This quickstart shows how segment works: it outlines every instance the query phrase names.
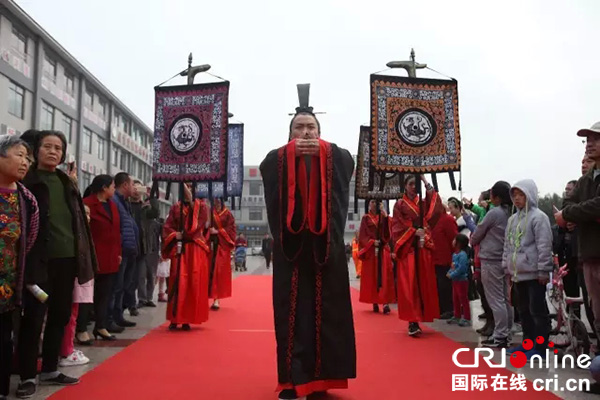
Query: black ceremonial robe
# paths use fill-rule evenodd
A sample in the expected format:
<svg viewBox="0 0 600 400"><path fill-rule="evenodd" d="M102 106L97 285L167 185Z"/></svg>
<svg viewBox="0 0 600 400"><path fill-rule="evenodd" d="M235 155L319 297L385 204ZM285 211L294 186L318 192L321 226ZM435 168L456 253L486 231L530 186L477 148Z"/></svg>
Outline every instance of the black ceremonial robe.
<svg viewBox="0 0 600 400"><path fill-rule="evenodd" d="M350 295L348 266L345 253L344 234L349 198L349 185L355 164L348 151L321 140L319 157L296 157L295 140L280 149L270 152L260 166L264 186L269 226L274 239L273 252L273 303L277 346L278 390L295 389L299 397L318 391L347 387L347 379L356 377L356 356L354 328Z"/></svg>

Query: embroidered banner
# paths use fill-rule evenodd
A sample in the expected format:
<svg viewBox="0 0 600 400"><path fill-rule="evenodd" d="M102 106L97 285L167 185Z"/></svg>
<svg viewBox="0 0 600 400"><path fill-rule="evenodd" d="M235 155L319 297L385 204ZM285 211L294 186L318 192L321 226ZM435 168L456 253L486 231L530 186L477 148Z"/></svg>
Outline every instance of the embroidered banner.
<svg viewBox="0 0 600 400"><path fill-rule="evenodd" d="M372 166L378 171L426 173L456 171L460 170L460 142L457 81L451 80L441 80L371 75L371 125L374 130L371 153Z"/></svg>
<svg viewBox="0 0 600 400"><path fill-rule="evenodd" d="M227 174L228 128L228 103L229 81L216 83L183 86L155 87L155 126L153 156L153 181L181 182L218 181L225 182Z"/></svg>
<svg viewBox="0 0 600 400"><path fill-rule="evenodd" d="M244 124L229 124L228 131L228 158L227 162L228 166L227 175L227 190L225 191L223 182L213 182L212 187L213 197L224 198L234 196L238 197L242 195L244 173L243 162L243 148L244 128ZM202 182L197 185L196 193L196 197L201 198L207 198L209 195L209 184L206 182Z"/></svg>
<svg viewBox="0 0 600 400"><path fill-rule="evenodd" d="M372 132L371 127L365 126L361 126L360 131L355 173L355 196L360 199L378 199L382 200L399 198L402 190L401 180L401 174L395 173L377 172L371 166L371 156ZM382 177L386 177L382 189Z"/></svg>

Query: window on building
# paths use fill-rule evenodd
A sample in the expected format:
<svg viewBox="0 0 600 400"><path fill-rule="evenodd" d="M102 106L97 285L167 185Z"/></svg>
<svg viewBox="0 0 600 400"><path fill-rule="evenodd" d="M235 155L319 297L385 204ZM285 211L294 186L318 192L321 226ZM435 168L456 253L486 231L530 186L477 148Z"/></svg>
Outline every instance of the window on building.
<svg viewBox="0 0 600 400"><path fill-rule="evenodd" d="M91 174L87 172L82 172L81 176L82 182L82 186L85 188L89 187L89 186L91 183Z"/></svg>
<svg viewBox="0 0 600 400"><path fill-rule="evenodd" d="M92 131L87 128L84 127L83 137L82 142L82 150L90 154L92 153Z"/></svg>
<svg viewBox="0 0 600 400"><path fill-rule="evenodd" d="M97 141L97 155L100 160L104 160L105 158L105 140L99 136L96 137Z"/></svg>
<svg viewBox="0 0 600 400"><path fill-rule="evenodd" d="M124 132L129 133L129 128L128 130L129 125L127 120L123 117L121 117L121 125L122 129Z"/></svg>
<svg viewBox="0 0 600 400"><path fill-rule="evenodd" d="M68 143L73 143L73 119L63 114L62 119L62 125L63 132L67 138L68 139Z"/></svg>
<svg viewBox="0 0 600 400"><path fill-rule="evenodd" d="M127 171L128 169L128 164L127 166L128 160L128 156L127 152L123 151L121 151L120 165L120 169L124 171Z"/></svg>
<svg viewBox="0 0 600 400"><path fill-rule="evenodd" d="M53 130L54 128L54 118L55 110L52 106L45 102L44 101L42 105L41 122L41 128L44 130Z"/></svg>
<svg viewBox="0 0 600 400"><path fill-rule="evenodd" d="M249 213L249 220L252 221L262 221L263 219L263 212L262 208L250 208Z"/></svg>
<svg viewBox="0 0 600 400"><path fill-rule="evenodd" d="M84 97L84 104L86 108L92 111L93 109L93 105L94 101L93 98L94 96L92 92L88 89L86 89Z"/></svg>
<svg viewBox="0 0 600 400"><path fill-rule="evenodd" d="M106 119L107 105L105 101L101 100L99 100L99 114L105 121Z"/></svg>
<svg viewBox="0 0 600 400"><path fill-rule="evenodd" d="M22 59L26 60L27 52L27 37L13 26L12 31L11 43L12 47L16 52Z"/></svg>
<svg viewBox="0 0 600 400"><path fill-rule="evenodd" d="M131 163L130 174L134 176L138 177L137 170L137 161L135 158L131 157Z"/></svg>
<svg viewBox="0 0 600 400"><path fill-rule="evenodd" d="M261 190L262 186L261 182L257 181L253 181L249 182L249 195L254 196L260 196L261 194Z"/></svg>
<svg viewBox="0 0 600 400"><path fill-rule="evenodd" d="M119 158L118 160L119 152L119 151L117 147L113 145L112 150L112 165L116 167L118 164Z"/></svg>
<svg viewBox="0 0 600 400"><path fill-rule="evenodd" d="M73 75L69 72L65 72L65 90L70 96L74 97L75 95L75 80Z"/></svg>
<svg viewBox="0 0 600 400"><path fill-rule="evenodd" d="M50 58L46 55L44 59L43 68L43 72L44 76L53 82L56 83L57 73L57 65L56 61Z"/></svg>
<svg viewBox="0 0 600 400"><path fill-rule="evenodd" d="M348 215L348 221L354 221L354 214L349 212Z"/></svg>
<svg viewBox="0 0 600 400"><path fill-rule="evenodd" d="M8 112L13 115L21 119L25 118L24 117L24 104L25 90L14 82L10 81L9 80L8 100Z"/></svg>

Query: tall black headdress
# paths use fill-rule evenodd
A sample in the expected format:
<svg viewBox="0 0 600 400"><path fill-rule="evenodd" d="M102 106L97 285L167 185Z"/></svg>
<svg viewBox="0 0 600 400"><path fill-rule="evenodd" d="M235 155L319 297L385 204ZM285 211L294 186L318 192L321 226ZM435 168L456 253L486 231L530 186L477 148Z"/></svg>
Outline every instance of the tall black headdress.
<svg viewBox="0 0 600 400"><path fill-rule="evenodd" d="M303 113L308 113L314 115L313 111L313 107L309 106L310 88L310 84L297 84L298 95L299 101L299 107L296 108L296 114Z"/></svg>

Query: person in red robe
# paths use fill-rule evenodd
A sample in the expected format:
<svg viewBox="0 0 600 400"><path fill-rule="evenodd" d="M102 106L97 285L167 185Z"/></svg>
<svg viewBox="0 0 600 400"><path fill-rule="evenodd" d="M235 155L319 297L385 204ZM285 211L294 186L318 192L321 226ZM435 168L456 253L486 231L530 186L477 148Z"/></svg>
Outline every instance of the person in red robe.
<svg viewBox="0 0 600 400"><path fill-rule="evenodd" d="M210 206L205 201L197 199L193 200L190 187L186 184L184 188L184 201L173 204L163 228L163 244L162 251L163 257L171 259L171 266L169 282L169 297L167 309L167 319L171 321L169 329L174 330L182 323L182 330L190 330L190 324L200 324L207 321L209 312L208 302L209 258L210 250L208 242ZM181 217L181 211L183 215L183 221ZM177 249L181 247L181 253Z"/></svg>
<svg viewBox="0 0 600 400"><path fill-rule="evenodd" d="M443 207L437 193L427 181L424 176L420 176L426 187L426 199L423 205L423 226L420 226L420 200L417 194L415 176L410 175L405 178L405 195L395 203L393 214L392 225L393 258L397 263L397 280L398 312L399 318L409 322L408 332L410 336L418 335L422 332L418 322L432 322L435 318L439 318L439 307L435 269L432 257L433 243L431 237L430 226L435 224L443 211Z"/></svg>
<svg viewBox="0 0 600 400"><path fill-rule="evenodd" d="M210 296L214 301L210 309L217 310L220 308L219 299L231 297L232 293L232 283L231 254L235 247L236 233L235 219L229 209L224 206L221 199L215 199L213 213L213 225L210 232L216 240L216 245L213 251L216 249L217 255L211 254L211 263L214 259L214 268Z"/></svg>
<svg viewBox="0 0 600 400"><path fill-rule="evenodd" d="M396 297L394 284L393 269L390 250L388 245L391 235L388 215L385 210L382 203L378 204L381 212L377 213L377 200L369 200L369 213L363 216L360 227L359 236L359 256L362 261L362 270L359 302L373 304L373 311L379 313L379 304L383 304L383 314L390 314L389 303L394 303Z"/></svg>

